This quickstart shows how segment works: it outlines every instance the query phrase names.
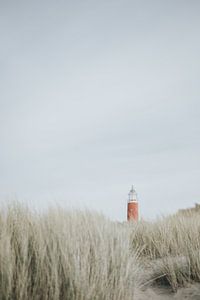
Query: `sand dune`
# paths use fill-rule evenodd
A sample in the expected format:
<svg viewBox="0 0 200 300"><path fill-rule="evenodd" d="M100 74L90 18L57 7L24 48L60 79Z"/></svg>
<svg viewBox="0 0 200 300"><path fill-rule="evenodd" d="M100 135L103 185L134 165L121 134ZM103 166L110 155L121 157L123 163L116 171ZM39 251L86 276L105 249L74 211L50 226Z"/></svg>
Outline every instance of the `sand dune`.
<svg viewBox="0 0 200 300"><path fill-rule="evenodd" d="M44 214L37 214L17 204L0 210L0 271L1 275L0 294L0 299L11 300L140 300L166 300L170 299L187 300L200 300L200 271L200 218L194 214L189 217L175 216L161 219L151 223L142 221L137 223L132 222L124 223L113 222L99 214L87 211L64 211L60 209L52 209Z"/></svg>
<svg viewBox="0 0 200 300"><path fill-rule="evenodd" d="M149 288L145 291L141 292L142 291L137 291L136 298L136 300L168 300L172 299L177 300L199 300L200 298L200 284L194 284L189 286L185 288L181 288L176 292L178 293L172 293L169 289L153 288L155 289Z"/></svg>

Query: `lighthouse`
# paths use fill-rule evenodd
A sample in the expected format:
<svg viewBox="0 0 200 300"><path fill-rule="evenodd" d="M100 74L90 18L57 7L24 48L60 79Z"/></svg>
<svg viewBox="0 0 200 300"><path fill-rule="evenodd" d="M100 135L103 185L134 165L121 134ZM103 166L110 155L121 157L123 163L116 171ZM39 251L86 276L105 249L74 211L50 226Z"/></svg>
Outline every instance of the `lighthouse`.
<svg viewBox="0 0 200 300"><path fill-rule="evenodd" d="M137 194L135 190L132 186L130 191L128 195L127 213L127 221L138 221L138 207Z"/></svg>

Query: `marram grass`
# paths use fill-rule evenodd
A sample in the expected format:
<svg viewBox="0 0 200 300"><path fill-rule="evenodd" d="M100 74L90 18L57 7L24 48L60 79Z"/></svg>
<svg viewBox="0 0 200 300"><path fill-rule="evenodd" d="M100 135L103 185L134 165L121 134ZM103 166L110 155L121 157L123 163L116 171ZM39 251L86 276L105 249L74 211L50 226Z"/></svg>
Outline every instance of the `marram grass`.
<svg viewBox="0 0 200 300"><path fill-rule="evenodd" d="M60 209L51 210L46 215L40 215L34 214L20 206L16 205L0 212L0 299L29 299L40 300L50 299L54 300L61 299L86 299L90 300L101 299L133 299L135 287L137 268L135 255L131 248L130 241L130 230L123 226L113 223L97 213L83 212L78 211L70 212L64 212Z"/></svg>
<svg viewBox="0 0 200 300"><path fill-rule="evenodd" d="M87 211L65 211L58 208L52 209L43 214L35 213L18 204L0 210L0 300L76 300L138 300L138 291L152 285L162 285L170 287L175 293L179 287L186 286L189 282L200 282L200 216L194 213L188 216L176 215L153 222L123 223L112 222L98 213Z"/></svg>

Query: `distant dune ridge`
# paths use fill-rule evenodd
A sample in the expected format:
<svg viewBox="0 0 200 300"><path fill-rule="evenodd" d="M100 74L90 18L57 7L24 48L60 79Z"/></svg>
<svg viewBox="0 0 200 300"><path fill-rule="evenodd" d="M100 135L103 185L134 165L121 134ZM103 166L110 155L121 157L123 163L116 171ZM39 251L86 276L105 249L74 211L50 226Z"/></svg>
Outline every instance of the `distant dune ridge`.
<svg viewBox="0 0 200 300"><path fill-rule="evenodd" d="M192 210L189 214L180 213L166 218L162 218L154 222L134 222L124 223L112 222L100 214L88 211L65 211L59 208L51 209L45 214L35 213L19 204L14 204L1 210L0 215L0 299L46 300L44 299L57 300L65 299L74 300L112 300L181 299L200 299L200 243L200 219L198 214Z"/></svg>
<svg viewBox="0 0 200 300"><path fill-rule="evenodd" d="M195 206L190 208L182 209L181 208L178 212L178 214L186 215L189 215L195 213L196 213L200 214L200 204L196 203L195 202Z"/></svg>

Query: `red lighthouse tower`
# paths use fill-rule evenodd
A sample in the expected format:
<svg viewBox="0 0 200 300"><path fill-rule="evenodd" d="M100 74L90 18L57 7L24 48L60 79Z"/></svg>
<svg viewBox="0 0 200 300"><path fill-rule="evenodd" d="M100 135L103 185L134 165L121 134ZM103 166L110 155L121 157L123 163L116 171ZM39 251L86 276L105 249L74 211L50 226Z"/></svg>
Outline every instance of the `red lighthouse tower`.
<svg viewBox="0 0 200 300"><path fill-rule="evenodd" d="M129 196L128 200L127 209L127 220L130 221L130 220L134 221L138 221L139 216L138 211L138 207L137 194L133 187L133 185L128 195Z"/></svg>

